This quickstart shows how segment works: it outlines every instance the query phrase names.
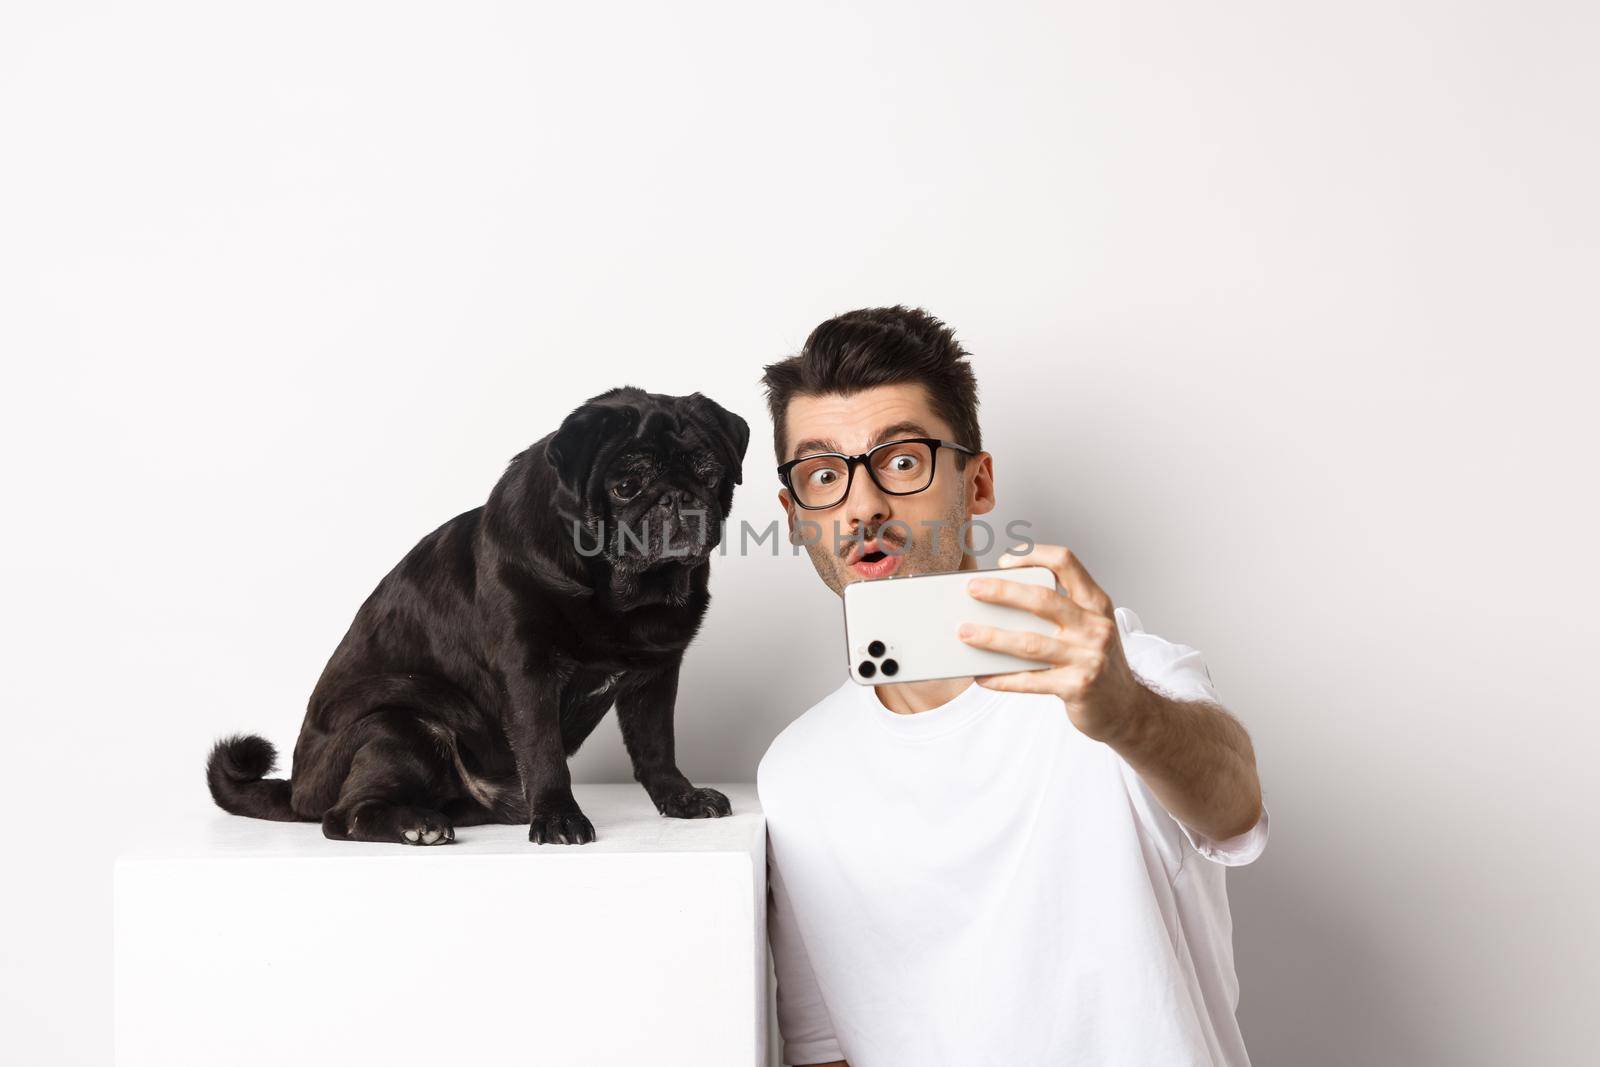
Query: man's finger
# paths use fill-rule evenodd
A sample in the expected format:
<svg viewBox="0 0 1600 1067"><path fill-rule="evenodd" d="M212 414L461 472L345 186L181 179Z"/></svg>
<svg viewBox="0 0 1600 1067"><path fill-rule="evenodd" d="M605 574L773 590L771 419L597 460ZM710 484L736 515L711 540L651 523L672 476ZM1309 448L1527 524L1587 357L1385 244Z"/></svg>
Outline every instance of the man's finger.
<svg viewBox="0 0 1600 1067"><path fill-rule="evenodd" d="M1108 617L1114 617L1114 606L1108 595L1100 588L1074 553L1064 546L1037 544L1029 554L1012 556L1009 552L998 560L1001 567L1040 565L1049 567L1072 600L1087 611Z"/></svg>
<svg viewBox="0 0 1600 1067"><path fill-rule="evenodd" d="M1048 669L978 676L974 679L976 683L986 688L1002 691L1058 695L1056 671Z"/></svg>
<svg viewBox="0 0 1600 1067"><path fill-rule="evenodd" d="M958 636L968 645L1008 654L1040 663L1063 664L1069 661L1073 647L1055 637L1032 632L1010 630L966 622L958 629Z"/></svg>
<svg viewBox="0 0 1600 1067"><path fill-rule="evenodd" d="M975 578L968 582L969 594L981 601L1007 605L1026 610L1063 628L1074 626L1081 621L1084 611L1079 605L1064 597L1054 588L1046 588L998 578Z"/></svg>

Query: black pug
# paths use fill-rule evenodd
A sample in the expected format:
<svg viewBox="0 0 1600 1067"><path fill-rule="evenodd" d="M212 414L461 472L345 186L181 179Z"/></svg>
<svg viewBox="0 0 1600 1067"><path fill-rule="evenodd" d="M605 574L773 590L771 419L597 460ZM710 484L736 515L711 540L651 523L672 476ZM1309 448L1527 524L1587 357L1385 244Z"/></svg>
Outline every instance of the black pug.
<svg viewBox="0 0 1600 1067"><path fill-rule="evenodd" d="M675 765L673 715L681 661L708 608L709 559L731 505L749 437L747 422L699 393L677 398L625 386L596 396L572 413L556 431L514 457L484 505L456 517L422 539L368 596L314 688L294 753L291 779L269 779L277 754L260 736L235 736L218 742L208 759L207 781L215 803L232 814L275 820L320 821L328 838L430 845L454 841L456 826L527 822L532 843L591 843L595 830L574 799L567 762L614 704L635 776L663 815L679 818L721 817L732 811L725 794L693 785Z"/></svg>

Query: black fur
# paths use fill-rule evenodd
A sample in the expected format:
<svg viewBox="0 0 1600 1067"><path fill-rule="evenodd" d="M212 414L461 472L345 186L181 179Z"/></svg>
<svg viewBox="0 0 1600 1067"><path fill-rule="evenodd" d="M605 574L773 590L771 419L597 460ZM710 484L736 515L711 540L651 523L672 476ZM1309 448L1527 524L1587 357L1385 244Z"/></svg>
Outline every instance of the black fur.
<svg viewBox="0 0 1600 1067"><path fill-rule="evenodd" d="M235 814L267 819L319 821L328 838L431 844L452 842L458 825L526 822L533 842L588 843L595 831L574 800L567 762L614 703L634 773L663 815L686 818L725 816L732 808L720 791L694 788L675 763L673 720L679 667L708 607L709 558L729 509L749 437L746 422L698 393L674 398L625 386L593 398L566 419L560 429L514 457L484 506L457 516L422 539L367 597L311 695L295 750L291 780L271 779L276 750L260 737L237 735L218 741L207 764L207 783L218 806ZM617 536L620 521L634 536Z"/></svg>
<svg viewBox="0 0 1600 1067"><path fill-rule="evenodd" d="M290 807L290 787L286 780L264 778L276 768L277 756L275 747L261 736L235 735L217 742L207 763L207 783L217 805L231 812L252 817L282 821L295 821L299 818Z"/></svg>

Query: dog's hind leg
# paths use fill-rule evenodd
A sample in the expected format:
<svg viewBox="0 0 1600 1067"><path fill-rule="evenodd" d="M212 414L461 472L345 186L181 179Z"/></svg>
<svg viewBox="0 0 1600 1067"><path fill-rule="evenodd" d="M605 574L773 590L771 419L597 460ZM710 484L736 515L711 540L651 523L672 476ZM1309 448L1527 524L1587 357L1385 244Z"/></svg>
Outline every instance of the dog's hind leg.
<svg viewBox="0 0 1600 1067"><path fill-rule="evenodd" d="M448 758L441 754L426 726L406 709L383 709L367 715L346 729L362 731L336 803L322 817L323 834L330 839L387 842L420 845L448 844L455 840L454 826L440 809L451 796L454 769Z"/></svg>

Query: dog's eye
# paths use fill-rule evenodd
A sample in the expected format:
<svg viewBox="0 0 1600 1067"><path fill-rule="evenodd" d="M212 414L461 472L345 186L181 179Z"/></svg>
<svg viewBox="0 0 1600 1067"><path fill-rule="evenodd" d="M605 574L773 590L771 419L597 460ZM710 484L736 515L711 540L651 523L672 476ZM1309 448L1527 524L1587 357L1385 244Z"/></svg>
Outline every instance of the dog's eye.
<svg viewBox="0 0 1600 1067"><path fill-rule="evenodd" d="M715 483L719 476L719 469L715 463L709 462L704 462L696 465L694 469L697 476L703 481L709 483Z"/></svg>
<svg viewBox="0 0 1600 1067"><path fill-rule="evenodd" d="M635 479L629 478L618 483L612 487L613 494L620 500L628 500L637 496L640 490L639 482Z"/></svg>

